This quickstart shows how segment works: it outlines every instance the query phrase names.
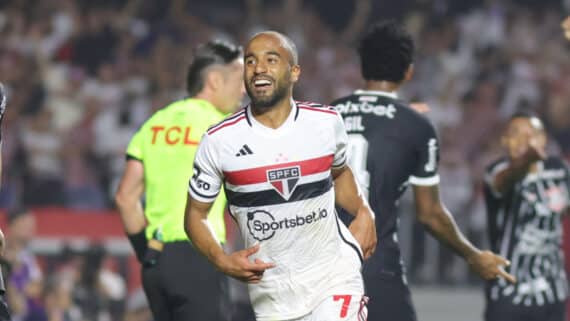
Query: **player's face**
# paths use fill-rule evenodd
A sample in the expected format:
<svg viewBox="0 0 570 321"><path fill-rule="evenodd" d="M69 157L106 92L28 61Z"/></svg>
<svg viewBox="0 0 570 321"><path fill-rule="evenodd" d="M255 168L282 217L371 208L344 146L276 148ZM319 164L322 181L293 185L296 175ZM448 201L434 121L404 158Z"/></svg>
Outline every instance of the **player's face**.
<svg viewBox="0 0 570 321"><path fill-rule="evenodd" d="M546 137L541 123L538 118L534 118L519 117L521 118L516 118L510 121L502 140L503 144L506 148L511 158L516 158L525 153L531 143L541 150L544 150L546 143Z"/></svg>
<svg viewBox="0 0 570 321"><path fill-rule="evenodd" d="M223 73L223 79L222 90L220 91L222 94L221 110L226 113L234 112L238 107L239 109L245 91L243 81L243 61L240 59L236 59L235 61L225 67Z"/></svg>
<svg viewBox="0 0 570 321"><path fill-rule="evenodd" d="M265 34L261 34L252 39L249 43L246 50L244 61L245 65L244 80L248 94L253 104L256 108L269 109L285 99L291 99L293 85L298 79L300 72L300 67L291 63L292 59L291 54L283 45L280 38L274 35Z"/></svg>

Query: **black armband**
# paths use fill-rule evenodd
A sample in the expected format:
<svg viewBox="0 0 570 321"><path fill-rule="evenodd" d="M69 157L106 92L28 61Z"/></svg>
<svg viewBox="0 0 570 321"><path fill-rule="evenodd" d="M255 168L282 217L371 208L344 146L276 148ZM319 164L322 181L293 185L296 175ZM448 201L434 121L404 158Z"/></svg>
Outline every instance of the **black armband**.
<svg viewBox="0 0 570 321"><path fill-rule="evenodd" d="M147 242L145 230L144 228L142 231L136 234L127 234L127 236L134 250L138 260L142 263L144 260L147 249Z"/></svg>

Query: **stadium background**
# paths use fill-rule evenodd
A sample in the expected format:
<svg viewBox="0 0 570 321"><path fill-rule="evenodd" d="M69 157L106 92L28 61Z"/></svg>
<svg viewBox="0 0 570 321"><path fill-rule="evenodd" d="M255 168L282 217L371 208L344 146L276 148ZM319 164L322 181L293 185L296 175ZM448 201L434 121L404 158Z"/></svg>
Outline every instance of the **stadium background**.
<svg viewBox="0 0 570 321"><path fill-rule="evenodd" d="M481 192L482 167L501 152L498 137L503 121L519 107L534 110L544 118L550 138L549 150L570 159L570 58L559 25L570 6L563 1L547 0L536 1L368 0L168 0L0 0L0 80L8 86L9 104L2 131L4 168L0 193L0 209L31 207L36 222L26 232L41 272L28 277L20 295L30 301L38 311L68 310L72 316L81 312L87 320L149 320L138 282L137 268L110 199L124 164L124 149L132 134L151 113L171 101L184 96L185 72L194 46L215 37L243 43L254 32L269 28L287 32L298 45L303 72L295 96L300 99L327 102L362 86L354 46L359 34L372 20L393 17L405 23L414 36L418 47L415 78L401 95L410 100L427 102L431 109L427 115L435 123L442 140L441 164L442 196L461 227L476 244L486 248L485 215ZM415 223L410 197L402 199L402 243L421 320L481 320L482 296L481 283L469 273L465 264L440 247ZM15 269L32 264L18 262L18 253L7 253L7 259ZM243 302L243 289L233 287L235 301ZM4 210L0 224L10 238Z"/></svg>

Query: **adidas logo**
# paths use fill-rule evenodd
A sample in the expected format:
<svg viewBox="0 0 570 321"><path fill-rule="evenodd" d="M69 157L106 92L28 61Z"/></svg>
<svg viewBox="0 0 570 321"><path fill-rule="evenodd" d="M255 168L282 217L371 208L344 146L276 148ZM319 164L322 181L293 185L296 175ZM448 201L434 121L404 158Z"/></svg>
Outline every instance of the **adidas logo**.
<svg viewBox="0 0 570 321"><path fill-rule="evenodd" d="M242 147L239 151L235 156L238 157L247 155L251 155L254 154L250 148L249 148L247 144L246 144L242 146Z"/></svg>

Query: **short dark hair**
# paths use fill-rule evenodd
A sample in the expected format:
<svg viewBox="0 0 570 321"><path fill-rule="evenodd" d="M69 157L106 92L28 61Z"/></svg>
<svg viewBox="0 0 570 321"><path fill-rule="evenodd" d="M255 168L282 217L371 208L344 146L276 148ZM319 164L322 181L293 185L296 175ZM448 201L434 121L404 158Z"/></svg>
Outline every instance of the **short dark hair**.
<svg viewBox="0 0 570 321"><path fill-rule="evenodd" d="M528 110L519 110L514 113L513 113L509 119L509 121L512 120L520 118L524 118L528 119L532 118L536 118L540 119L537 114L532 111Z"/></svg>
<svg viewBox="0 0 570 321"><path fill-rule="evenodd" d="M204 71L209 67L216 64L225 65L231 63L242 55L242 48L224 41L215 40L206 43L200 46L195 50L193 60L188 69L187 78L187 92L192 97L199 93L204 88Z"/></svg>
<svg viewBox="0 0 570 321"><path fill-rule="evenodd" d="M373 24L365 34L361 40L358 49L361 62L361 72L364 79L369 80L400 82L404 80L405 74L411 64L412 64L415 48L411 35L393 20L389 20Z"/></svg>
<svg viewBox="0 0 570 321"><path fill-rule="evenodd" d="M544 131L544 124L540 118L535 112L530 110L523 109L517 111L513 114L510 117L507 123L508 126L513 120L520 119L525 119L529 120L532 125L532 120L534 119L538 120L539 129Z"/></svg>

